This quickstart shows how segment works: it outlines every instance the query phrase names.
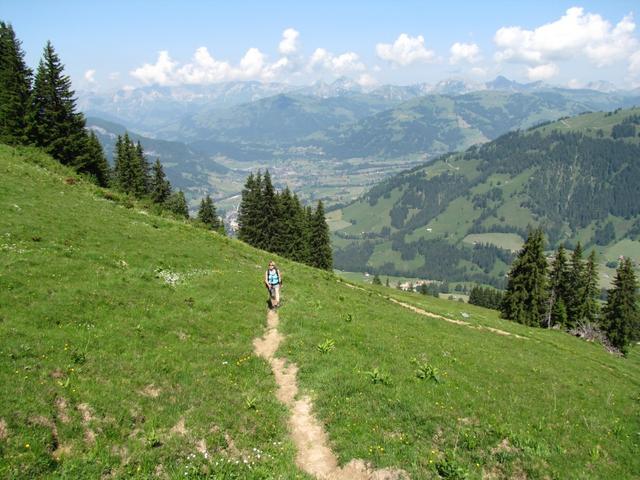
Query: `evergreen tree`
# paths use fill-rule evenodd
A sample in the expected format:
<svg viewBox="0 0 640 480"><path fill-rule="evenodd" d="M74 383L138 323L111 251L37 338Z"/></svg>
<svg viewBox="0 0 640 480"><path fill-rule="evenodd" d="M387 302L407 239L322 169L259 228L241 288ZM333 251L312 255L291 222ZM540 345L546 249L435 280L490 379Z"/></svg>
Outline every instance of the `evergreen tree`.
<svg viewBox="0 0 640 480"><path fill-rule="evenodd" d="M373 279L372 282L373 285L382 285L381 279L380 278L378 274L375 274Z"/></svg>
<svg viewBox="0 0 640 480"><path fill-rule="evenodd" d="M326 220L322 201L319 201L311 222L310 235L310 265L319 268L327 270L331 270L333 266L332 252L330 243L329 230Z"/></svg>
<svg viewBox="0 0 640 480"><path fill-rule="evenodd" d="M136 197L141 198L149 194L150 190L150 168L145 156L143 148L139 140L133 149L133 142L132 145L133 156L132 161L133 178L132 191Z"/></svg>
<svg viewBox="0 0 640 480"><path fill-rule="evenodd" d="M72 166L80 172L90 174L97 178L100 176L101 160L92 157L89 152L89 137L85 130L85 120L83 114L76 111L76 102L69 77L63 73L64 68L52 45L48 41L36 73L31 98L27 122L30 140L36 145L43 148L55 158L63 164Z"/></svg>
<svg viewBox="0 0 640 480"><path fill-rule="evenodd" d="M105 187L109 184L110 174L111 176L110 168L102 147L95 133L94 132L90 132L88 137L86 155L90 156L95 167L93 174L98 185Z"/></svg>
<svg viewBox="0 0 640 480"><path fill-rule="evenodd" d="M390 287L390 284L388 276L386 279L385 285L386 287Z"/></svg>
<svg viewBox="0 0 640 480"><path fill-rule="evenodd" d="M172 212L177 215L186 219L190 218L189 217L188 205L187 204L186 199L182 191L178 191L171 194L165 203L166 207Z"/></svg>
<svg viewBox="0 0 640 480"><path fill-rule="evenodd" d="M286 257L299 261L304 261L305 257L305 252L303 225L304 222L302 208L299 201L296 196L293 195L287 186L278 196L279 212L277 242L278 243L276 251Z"/></svg>
<svg viewBox="0 0 640 480"><path fill-rule="evenodd" d="M126 132L123 136L118 136L116 143L115 154L115 162L114 172L115 186L123 192L131 194L135 194L135 164L133 143Z"/></svg>
<svg viewBox="0 0 640 480"><path fill-rule="evenodd" d="M538 228L530 232L522 249L513 263L509 276L507 289L501 305L501 314L503 318L527 325L538 326L543 324L547 301L547 263L544 254L544 239L542 230Z"/></svg>
<svg viewBox="0 0 640 480"><path fill-rule="evenodd" d="M585 285L583 254L581 243L578 242L571 257L570 268L568 274L568 282L567 295L565 299L565 303L567 308L567 328L574 328L583 318L585 307L584 303Z"/></svg>
<svg viewBox="0 0 640 480"><path fill-rule="evenodd" d="M238 213L238 223L239 227L238 234L239 239L253 246L258 246L258 224L260 216L260 208L262 192L262 182L259 170L255 177L252 172L247 179L243 191Z"/></svg>
<svg viewBox="0 0 640 480"><path fill-rule="evenodd" d="M171 194L171 186L169 181L167 180L161 163L158 157L152 167L150 193L152 201L157 204L163 204Z"/></svg>
<svg viewBox="0 0 640 480"><path fill-rule="evenodd" d="M197 218L207 226L211 230L216 231L219 233L224 233L224 227L222 222L219 218L217 214L216 209L210 196L206 194L206 197L202 199L199 210L197 214Z"/></svg>
<svg viewBox="0 0 640 480"><path fill-rule="evenodd" d="M259 198L257 222L256 241L254 245L259 248L277 253L280 217L279 206L268 169L265 173L261 183L261 194Z"/></svg>
<svg viewBox="0 0 640 480"><path fill-rule="evenodd" d="M26 65L24 61L24 53L11 25L0 21L0 143L15 145L28 143L27 117L29 108L32 72Z"/></svg>
<svg viewBox="0 0 640 480"><path fill-rule="evenodd" d="M584 288L582 304L583 306L583 318L588 321L593 323L597 321L600 309L598 301L599 294L598 277L598 273L595 250L592 250L588 258L584 273Z"/></svg>
<svg viewBox="0 0 640 480"><path fill-rule="evenodd" d="M608 298L603 313L603 325L608 338L614 346L618 348L622 353L627 354L630 342L638 337L640 333L640 322L638 304L637 284L632 264L630 258L626 258L621 261L616 273L612 288L608 293Z"/></svg>
<svg viewBox="0 0 640 480"><path fill-rule="evenodd" d="M550 285L549 304L547 314L546 326L550 328L554 325L560 325L565 326L567 321L566 304L568 294L569 282L568 269L566 255L564 246L560 245L557 250L551 269L549 281Z"/></svg>

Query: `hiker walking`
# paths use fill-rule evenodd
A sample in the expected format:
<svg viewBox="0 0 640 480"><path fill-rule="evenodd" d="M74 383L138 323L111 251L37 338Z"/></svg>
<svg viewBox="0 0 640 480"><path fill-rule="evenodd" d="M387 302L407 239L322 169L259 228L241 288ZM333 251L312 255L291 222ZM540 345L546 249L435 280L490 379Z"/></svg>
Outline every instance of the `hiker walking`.
<svg viewBox="0 0 640 480"><path fill-rule="evenodd" d="M270 296L270 300L272 308L278 308L280 301L280 288L282 284L282 276L278 269L273 261L270 261L269 264L268 269L265 273L265 284L269 292Z"/></svg>

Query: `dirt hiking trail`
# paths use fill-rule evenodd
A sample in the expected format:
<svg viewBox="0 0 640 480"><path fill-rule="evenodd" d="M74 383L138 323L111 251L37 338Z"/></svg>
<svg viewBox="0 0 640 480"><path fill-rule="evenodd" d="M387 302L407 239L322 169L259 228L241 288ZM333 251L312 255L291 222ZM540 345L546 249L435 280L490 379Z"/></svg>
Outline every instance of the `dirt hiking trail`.
<svg viewBox="0 0 640 480"><path fill-rule="evenodd" d="M486 330L499 335L512 337L525 340L530 338L492 327L480 325L474 325L466 321L449 318L442 315L432 313L412 305L398 300L389 296L385 296L379 293L374 293L377 295L395 304L399 305L416 313L425 316L474 329L481 330ZM371 293L373 292L366 289L341 280L339 282L350 288Z"/></svg>
<svg viewBox="0 0 640 480"><path fill-rule="evenodd" d="M296 464L304 472L320 480L401 480L410 478L404 470L388 469L375 470L363 460L355 459L340 468L336 455L330 449L328 436L323 426L313 415L313 407L311 399L306 395L298 398L297 368L295 364L274 356L284 338L278 331L279 318L277 312L269 310L267 317L267 327L263 337L254 339L254 352L269 363L273 371L277 386L276 397L290 410L289 431L297 449Z"/></svg>

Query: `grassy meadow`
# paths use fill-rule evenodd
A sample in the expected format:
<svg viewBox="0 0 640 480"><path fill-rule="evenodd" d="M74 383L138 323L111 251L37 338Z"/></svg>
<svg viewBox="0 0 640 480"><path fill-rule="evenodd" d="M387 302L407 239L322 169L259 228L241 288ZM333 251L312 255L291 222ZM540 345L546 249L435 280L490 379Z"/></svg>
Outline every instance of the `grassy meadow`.
<svg viewBox="0 0 640 480"><path fill-rule="evenodd" d="M295 450L287 431L288 410L275 399L275 382L268 364L253 354L252 340L264 332L267 295L260 281L270 255L171 218L159 216L118 195L86 183L36 150L0 147L0 382L0 478L144 478L283 479L309 478L295 467ZM332 447L342 463L359 457L379 467L403 468L413 479L458 478L637 478L640 465L640 350L635 346L627 359L610 355L601 347L558 332L533 329L498 319L496 311L375 286L351 287L335 275L276 258L285 280L279 330L287 336L277 355L297 363L300 390L313 398L317 416L326 427ZM420 315L389 301L388 296L468 325ZM526 338L497 334L488 327Z"/></svg>

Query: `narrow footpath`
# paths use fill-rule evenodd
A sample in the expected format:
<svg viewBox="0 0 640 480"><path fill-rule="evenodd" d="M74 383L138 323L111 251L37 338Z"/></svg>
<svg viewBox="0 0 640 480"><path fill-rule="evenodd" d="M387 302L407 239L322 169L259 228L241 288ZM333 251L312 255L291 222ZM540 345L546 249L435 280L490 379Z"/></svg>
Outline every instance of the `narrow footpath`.
<svg viewBox="0 0 640 480"><path fill-rule="evenodd" d="M269 310L267 316L267 327L263 337L254 339L254 352L268 362L274 374L277 386L276 397L290 410L289 431L297 449L296 464L304 472L320 480L405 480L409 478L408 474L402 470L390 469L374 470L367 462L357 459L352 460L343 467L339 467L337 458L330 448L328 436L322 424L314 417L312 401L307 395L298 398L297 365L274 356L284 338L278 330L279 318L277 312Z"/></svg>

